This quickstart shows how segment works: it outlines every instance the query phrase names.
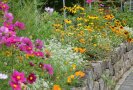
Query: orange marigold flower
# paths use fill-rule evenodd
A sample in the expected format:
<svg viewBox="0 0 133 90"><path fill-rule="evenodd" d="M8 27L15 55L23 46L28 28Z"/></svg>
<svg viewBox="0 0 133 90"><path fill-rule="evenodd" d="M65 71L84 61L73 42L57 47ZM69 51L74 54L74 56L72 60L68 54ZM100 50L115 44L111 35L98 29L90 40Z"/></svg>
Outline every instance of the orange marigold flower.
<svg viewBox="0 0 133 90"><path fill-rule="evenodd" d="M83 53L87 50L84 48L79 48L79 52L82 53Z"/></svg>
<svg viewBox="0 0 133 90"><path fill-rule="evenodd" d="M76 73L75 71L75 75L81 77L81 78L85 76L85 73L81 71L77 71Z"/></svg>
<svg viewBox="0 0 133 90"><path fill-rule="evenodd" d="M54 85L52 90L61 90L61 87L58 85Z"/></svg>

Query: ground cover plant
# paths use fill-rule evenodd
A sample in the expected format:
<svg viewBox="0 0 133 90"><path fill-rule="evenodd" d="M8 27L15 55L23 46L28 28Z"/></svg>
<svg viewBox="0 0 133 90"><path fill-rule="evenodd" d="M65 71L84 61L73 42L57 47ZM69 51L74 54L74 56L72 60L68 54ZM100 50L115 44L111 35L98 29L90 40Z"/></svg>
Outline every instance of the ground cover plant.
<svg viewBox="0 0 133 90"><path fill-rule="evenodd" d="M94 8L93 6L90 10L89 5L91 0L87 0L84 8L78 4L73 5L73 7L69 7L65 6L60 11L67 10L67 18L64 19L62 14L57 12L52 8L48 7L45 7L44 11L37 8L38 3L34 1L30 0L23 0L23 4L17 1L12 1L7 2L3 1L5 2L0 1L0 46L0 89L5 90L36 90L40 89L45 90L68 90L73 87L78 87L83 85L83 81L86 74L85 75L84 69L86 64L88 65L90 61L100 60L104 58L109 55L111 51L121 43L125 41L129 43L133 41L132 36L133 32L132 31L132 24L129 23L132 22L132 19L128 20L125 16L125 12L116 13L116 9L106 9L102 3L94 3ZM129 16L127 17L131 17L131 13L129 12Z"/></svg>

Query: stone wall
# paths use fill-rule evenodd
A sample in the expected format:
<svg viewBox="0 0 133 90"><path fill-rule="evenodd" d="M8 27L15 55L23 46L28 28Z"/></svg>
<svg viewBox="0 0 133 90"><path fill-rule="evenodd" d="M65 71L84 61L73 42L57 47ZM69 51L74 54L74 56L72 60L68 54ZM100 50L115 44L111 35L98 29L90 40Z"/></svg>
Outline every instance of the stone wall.
<svg viewBox="0 0 133 90"><path fill-rule="evenodd" d="M123 75L133 64L133 44L131 43L123 43L118 46L120 47L115 48L115 51L114 49L111 55L110 55L108 59L100 61L95 62L91 62L91 68L86 69L86 78L84 80L84 85L83 87L73 88L70 90L114 90L115 84Z"/></svg>

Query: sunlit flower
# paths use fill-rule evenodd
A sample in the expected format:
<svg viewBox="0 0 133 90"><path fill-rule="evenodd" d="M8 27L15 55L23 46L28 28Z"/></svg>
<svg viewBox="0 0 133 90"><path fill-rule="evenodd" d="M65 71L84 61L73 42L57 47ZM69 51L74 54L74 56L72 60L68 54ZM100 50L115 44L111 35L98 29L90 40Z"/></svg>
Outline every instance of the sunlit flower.
<svg viewBox="0 0 133 90"><path fill-rule="evenodd" d="M14 69L13 75L12 73L11 80L14 82L21 82L22 83L26 81L25 75L24 72L19 72L15 70Z"/></svg>
<svg viewBox="0 0 133 90"><path fill-rule="evenodd" d="M61 90L61 87L58 85L54 85L52 89L53 90Z"/></svg>
<svg viewBox="0 0 133 90"><path fill-rule="evenodd" d="M71 24L73 22L71 20L67 19L66 19L63 21L67 24Z"/></svg>

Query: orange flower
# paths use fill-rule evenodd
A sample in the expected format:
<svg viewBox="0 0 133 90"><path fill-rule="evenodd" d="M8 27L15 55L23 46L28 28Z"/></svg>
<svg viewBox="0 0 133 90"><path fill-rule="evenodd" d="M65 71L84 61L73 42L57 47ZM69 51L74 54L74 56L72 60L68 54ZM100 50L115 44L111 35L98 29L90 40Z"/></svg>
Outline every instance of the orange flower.
<svg viewBox="0 0 133 90"><path fill-rule="evenodd" d="M58 85L54 85L52 90L61 90L61 87Z"/></svg>
<svg viewBox="0 0 133 90"><path fill-rule="evenodd" d="M81 78L85 76L85 73L81 71L77 71L76 73L75 71L75 75L81 77Z"/></svg>
<svg viewBox="0 0 133 90"><path fill-rule="evenodd" d="M83 53L87 50L84 48L79 48L79 52L82 53Z"/></svg>

